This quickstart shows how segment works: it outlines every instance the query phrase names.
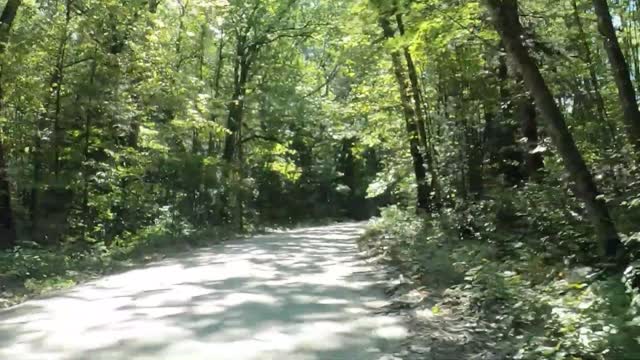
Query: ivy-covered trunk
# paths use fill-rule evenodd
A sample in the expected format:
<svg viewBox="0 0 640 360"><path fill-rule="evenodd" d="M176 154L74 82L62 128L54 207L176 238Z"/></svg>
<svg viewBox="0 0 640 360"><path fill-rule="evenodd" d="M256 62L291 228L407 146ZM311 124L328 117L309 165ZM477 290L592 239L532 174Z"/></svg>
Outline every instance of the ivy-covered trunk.
<svg viewBox="0 0 640 360"><path fill-rule="evenodd" d="M598 190L593 177L586 164L567 126L563 115L537 65L522 42L523 32L519 17L517 0L484 0L491 13L494 25L500 36L507 51L523 76L524 82L534 98L535 102L545 119L547 130L564 163L566 169L575 185L574 189L577 197L584 203L591 222L595 229L599 241L603 256L606 260L619 259L624 251L616 228L605 202Z"/></svg>

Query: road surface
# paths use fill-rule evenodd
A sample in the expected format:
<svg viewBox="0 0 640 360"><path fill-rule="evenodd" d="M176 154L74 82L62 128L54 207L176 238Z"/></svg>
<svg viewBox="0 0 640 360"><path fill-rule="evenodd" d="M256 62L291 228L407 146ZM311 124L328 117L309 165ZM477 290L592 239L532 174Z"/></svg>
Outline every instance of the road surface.
<svg viewBox="0 0 640 360"><path fill-rule="evenodd" d="M57 295L28 302L0 313L0 359L25 360L250 360L266 359L323 360L373 360L394 358L388 355L398 350L407 332L401 320L392 316L377 315L376 309L385 304L385 298L372 269L359 260L355 240L362 230L362 224L343 224L276 233L230 242L175 259L162 261L140 269L104 278Z"/></svg>

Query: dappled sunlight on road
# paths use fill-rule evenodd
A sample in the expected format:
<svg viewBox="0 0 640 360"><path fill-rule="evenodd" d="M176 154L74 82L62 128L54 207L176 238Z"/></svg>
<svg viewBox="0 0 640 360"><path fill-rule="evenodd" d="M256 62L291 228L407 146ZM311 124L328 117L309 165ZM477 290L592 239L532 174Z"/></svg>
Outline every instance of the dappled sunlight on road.
<svg viewBox="0 0 640 360"><path fill-rule="evenodd" d="M348 224L275 233L216 246L192 256L161 262L148 267L105 278L53 297L32 301L0 313L0 359L32 360L171 359L189 360L299 359L378 359L397 348L407 332L400 320L394 317L375 315L375 309L385 304L384 297L371 269L360 260L354 241L362 229L359 225Z"/></svg>

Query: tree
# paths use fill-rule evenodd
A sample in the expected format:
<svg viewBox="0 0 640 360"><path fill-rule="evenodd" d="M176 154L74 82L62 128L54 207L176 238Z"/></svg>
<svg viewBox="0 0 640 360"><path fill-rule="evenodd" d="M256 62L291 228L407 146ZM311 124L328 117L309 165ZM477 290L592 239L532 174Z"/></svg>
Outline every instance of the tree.
<svg viewBox="0 0 640 360"><path fill-rule="evenodd" d="M518 108L521 133L526 142L524 165L526 176L530 179L539 179L544 168L544 159L542 153L538 149L539 144L538 123L538 119L536 107L532 99L527 94L519 101Z"/></svg>
<svg viewBox="0 0 640 360"><path fill-rule="evenodd" d="M3 140L4 135L0 128L0 248L12 247L15 243L16 239L16 234L15 223L11 201L11 190L8 176L5 151ZM9 0L6 4L0 16L0 57L3 57L6 51L9 38L10 31L17 14L19 8L21 4L21 0ZM4 99L4 93L2 85L2 74L0 71L0 111L3 107Z"/></svg>
<svg viewBox="0 0 640 360"><path fill-rule="evenodd" d="M592 1L598 21L598 28L603 38L604 44L613 73L616 85L618 91L619 101L623 111L626 131L629 141L638 153L640 153L640 111L638 107L636 96L636 92L632 82L629 67L620 46L607 1L605 0L592 0Z"/></svg>
<svg viewBox="0 0 640 360"><path fill-rule="evenodd" d="M410 146L410 151L413 162L413 168L417 189L417 209L425 211L430 211L432 206L431 197L431 189L427 180L426 163L420 149L420 139L418 121L415 108L411 104L409 83L407 80L400 55L397 51L392 51L391 54L393 69L400 93L402 109L406 125L406 130L408 139ZM395 33L388 19L383 15L378 19L386 39L394 39Z"/></svg>
<svg viewBox="0 0 640 360"><path fill-rule="evenodd" d="M591 47L590 40L585 31L582 19L581 18L577 0L572 0L571 2L573 13L574 24L578 31L578 42L580 46L580 50L579 52L588 67L591 96L596 107L598 119L601 124L608 129L610 140L615 140L616 135L615 130L609 118L603 97L600 82L598 78L597 70L595 61Z"/></svg>
<svg viewBox="0 0 640 360"><path fill-rule="evenodd" d="M519 17L517 0L485 0L486 5L490 11L494 25L502 40L508 53L518 68L523 77L525 83L546 121L546 128L563 160L566 169L575 185L576 196L582 200L596 232L603 256L607 260L619 258L623 251L618 233L605 202L598 190L592 175L587 166L565 122L564 116L558 106L537 65L522 42L523 32Z"/></svg>
<svg viewBox="0 0 640 360"><path fill-rule="evenodd" d="M438 176L435 172L435 164L427 130L424 98L417 71L414 61L409 48L404 45L403 51L410 83L410 91L414 106L415 112L415 119L425 162L431 173L431 182L430 186L434 194L433 198L435 209L440 206L441 197L438 180ZM402 14L398 13L395 17L398 30L400 36L405 36L405 29Z"/></svg>

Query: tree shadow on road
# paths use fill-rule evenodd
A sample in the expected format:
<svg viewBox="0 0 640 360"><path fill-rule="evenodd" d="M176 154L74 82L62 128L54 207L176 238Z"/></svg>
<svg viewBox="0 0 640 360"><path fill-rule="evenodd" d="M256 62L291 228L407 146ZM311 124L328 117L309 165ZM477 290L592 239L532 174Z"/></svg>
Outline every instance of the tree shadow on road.
<svg viewBox="0 0 640 360"><path fill-rule="evenodd" d="M59 296L30 302L0 314L0 358L87 360L114 359L355 359L378 359L385 353L393 352L406 334L402 322L397 318L373 314L385 303L382 290L359 257L354 241L361 228L356 225L341 225L328 228L305 229L266 235L213 247L193 256L164 261L149 267L113 276L75 289Z"/></svg>

